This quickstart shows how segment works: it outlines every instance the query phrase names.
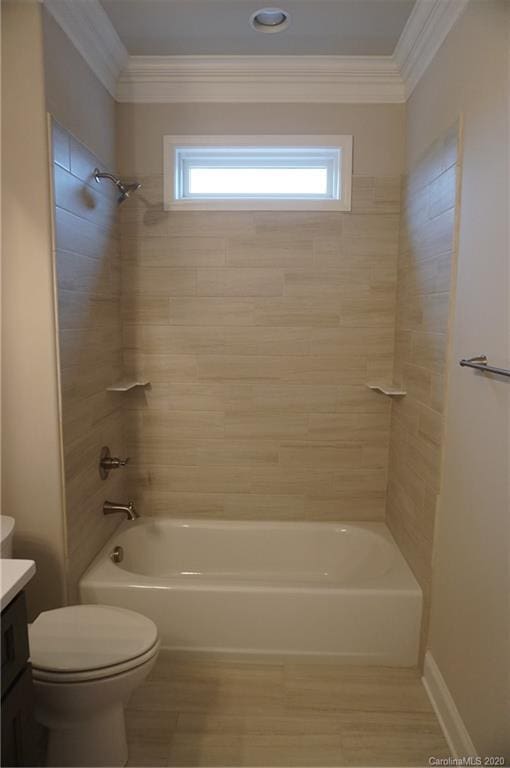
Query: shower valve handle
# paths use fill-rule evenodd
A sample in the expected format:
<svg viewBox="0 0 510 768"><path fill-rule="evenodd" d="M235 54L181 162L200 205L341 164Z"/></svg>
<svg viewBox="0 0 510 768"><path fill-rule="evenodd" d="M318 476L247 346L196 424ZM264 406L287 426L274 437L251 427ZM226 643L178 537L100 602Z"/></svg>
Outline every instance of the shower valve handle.
<svg viewBox="0 0 510 768"><path fill-rule="evenodd" d="M121 459L117 457L112 457L110 458L105 458L102 462L102 466L107 469L112 470L110 469L115 469L125 465L130 461L130 456L125 459Z"/></svg>
<svg viewBox="0 0 510 768"><path fill-rule="evenodd" d="M125 466L130 460L130 456L123 459L116 457L112 457L109 448L106 446L102 448L100 456L99 469L100 475L102 479L106 479L108 476L110 471Z"/></svg>

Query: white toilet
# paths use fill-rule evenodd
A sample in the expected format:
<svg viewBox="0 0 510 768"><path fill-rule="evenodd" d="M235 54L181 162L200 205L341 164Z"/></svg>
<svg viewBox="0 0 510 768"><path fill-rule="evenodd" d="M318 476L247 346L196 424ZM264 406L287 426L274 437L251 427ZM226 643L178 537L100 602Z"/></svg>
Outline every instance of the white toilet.
<svg viewBox="0 0 510 768"><path fill-rule="evenodd" d="M41 613L29 628L30 649L36 700L36 717L48 730L47 765L53 766L123 766L127 761L127 748L124 717L124 707L132 693L145 679L156 661L159 648L157 627L152 621L135 612L116 607L97 605L77 605Z"/></svg>

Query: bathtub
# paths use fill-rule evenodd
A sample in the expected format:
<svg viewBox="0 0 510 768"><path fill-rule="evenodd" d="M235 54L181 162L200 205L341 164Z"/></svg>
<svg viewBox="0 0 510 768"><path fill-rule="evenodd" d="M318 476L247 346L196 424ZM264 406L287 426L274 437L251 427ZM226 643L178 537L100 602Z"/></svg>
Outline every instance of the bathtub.
<svg viewBox="0 0 510 768"><path fill-rule="evenodd" d="M141 612L157 623L163 647L176 650L233 653L333 657L345 662L412 666L417 660L422 601L421 591L385 524L379 523L242 522L146 518L122 524L80 580L80 601L115 605ZM123 548L123 561L116 565L109 556L117 545Z"/></svg>

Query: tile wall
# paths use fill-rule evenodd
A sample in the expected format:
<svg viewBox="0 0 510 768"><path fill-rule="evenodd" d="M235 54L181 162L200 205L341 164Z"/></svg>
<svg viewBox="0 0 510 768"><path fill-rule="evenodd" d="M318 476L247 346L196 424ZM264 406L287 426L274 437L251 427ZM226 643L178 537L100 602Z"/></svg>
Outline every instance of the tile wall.
<svg viewBox="0 0 510 768"><path fill-rule="evenodd" d="M124 454L122 396L106 392L106 388L121 376L120 278L116 196L111 186L97 184L92 177L93 169L103 163L54 121L52 132L53 143L55 218L55 258L58 301L63 437L66 495L67 552L66 567L70 602L76 602L78 578L120 522L117 517L105 518L102 513L103 501L108 498L120 501L126 500L125 474L119 471L103 482L98 473L99 452L103 445L108 445L114 454Z"/></svg>
<svg viewBox="0 0 510 768"><path fill-rule="evenodd" d="M401 178L354 177L352 213L221 212L164 212L161 176L140 176L143 188L121 207L122 304L125 370L151 380L151 388L126 395L128 453L134 458L130 468L130 491L145 514L259 519L384 520L390 420L390 401L366 389L367 382L392 379Z"/></svg>
<svg viewBox="0 0 510 768"><path fill-rule="evenodd" d="M443 434L443 414L450 303L455 262L456 194L459 171L458 156L458 127L457 123L448 134L436 142L403 181L401 225L399 255L395 358L395 379L407 392L407 396L393 403L392 411L387 509L387 522L401 550L410 564L423 590L425 603L422 640L426 633L431 580L433 540L437 497L440 489Z"/></svg>

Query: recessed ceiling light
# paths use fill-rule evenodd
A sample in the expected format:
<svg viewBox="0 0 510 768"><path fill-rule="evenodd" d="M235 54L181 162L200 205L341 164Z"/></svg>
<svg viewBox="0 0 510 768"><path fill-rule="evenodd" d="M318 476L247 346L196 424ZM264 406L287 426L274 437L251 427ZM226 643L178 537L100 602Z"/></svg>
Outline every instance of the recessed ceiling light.
<svg viewBox="0 0 510 768"><path fill-rule="evenodd" d="M250 18L250 25L257 31L268 33L278 32L288 27L290 20L289 14L284 10L277 8L264 8L254 12Z"/></svg>

